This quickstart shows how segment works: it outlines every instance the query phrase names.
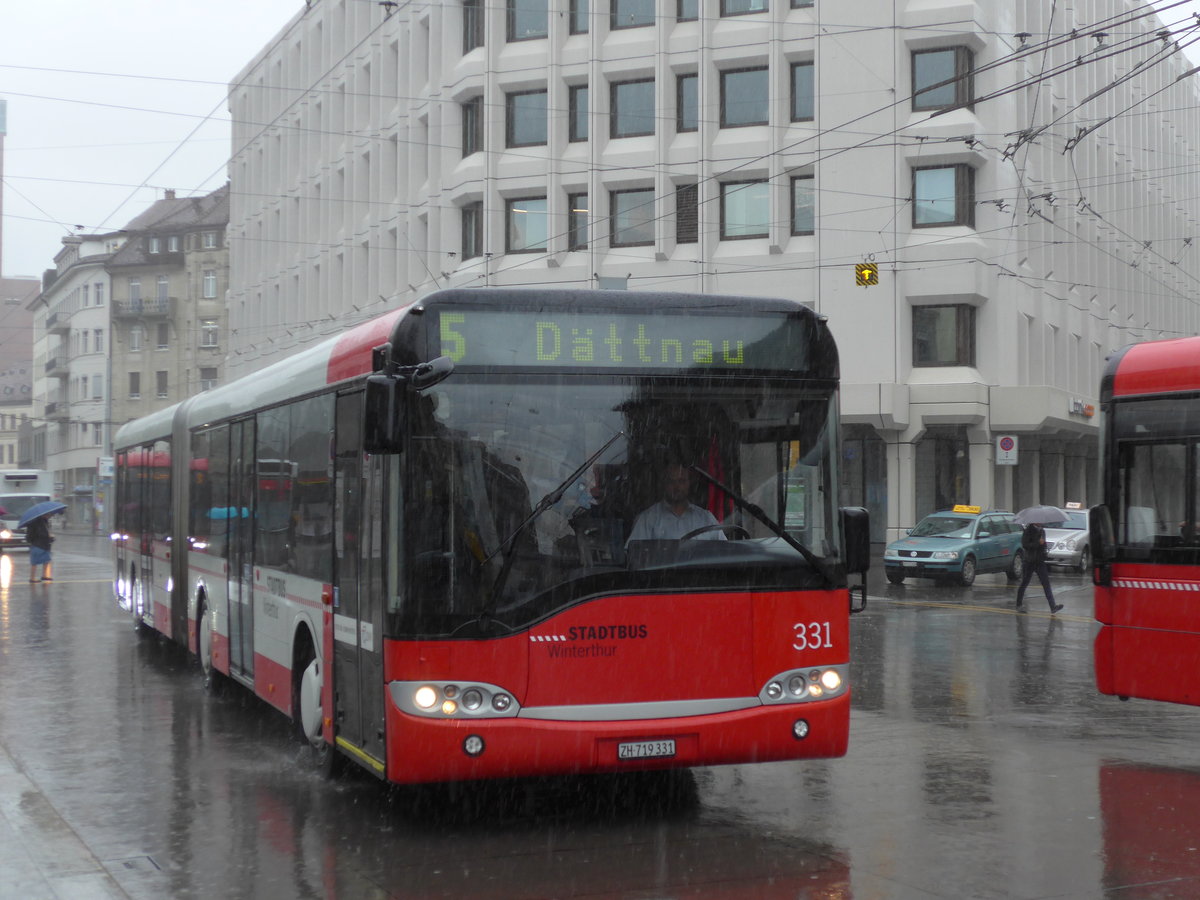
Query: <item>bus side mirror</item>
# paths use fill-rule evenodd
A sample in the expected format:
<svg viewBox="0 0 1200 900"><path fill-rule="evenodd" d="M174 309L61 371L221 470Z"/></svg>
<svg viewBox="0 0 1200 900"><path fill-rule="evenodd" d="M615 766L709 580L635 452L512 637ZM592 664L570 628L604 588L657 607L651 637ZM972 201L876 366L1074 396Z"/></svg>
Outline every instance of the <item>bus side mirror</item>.
<svg viewBox="0 0 1200 900"><path fill-rule="evenodd" d="M839 510L841 518L841 527L844 545L844 557L847 574L857 574L866 573L870 566L870 546L869 513L864 507L844 507Z"/></svg>
<svg viewBox="0 0 1200 900"><path fill-rule="evenodd" d="M454 372L454 362L448 356L442 356L417 366L410 378L412 388L419 391L437 384Z"/></svg>
<svg viewBox="0 0 1200 900"><path fill-rule="evenodd" d="M404 380L384 375L372 375L367 378L365 388L365 404L363 430L363 448L365 452L376 454L398 453L401 448L404 402L406 394L406 384Z"/></svg>
<svg viewBox="0 0 1200 900"><path fill-rule="evenodd" d="M1110 564L1115 554L1115 540L1110 510L1106 505L1096 505L1089 510L1089 542L1093 568L1093 584L1108 586L1111 582L1111 569Z"/></svg>

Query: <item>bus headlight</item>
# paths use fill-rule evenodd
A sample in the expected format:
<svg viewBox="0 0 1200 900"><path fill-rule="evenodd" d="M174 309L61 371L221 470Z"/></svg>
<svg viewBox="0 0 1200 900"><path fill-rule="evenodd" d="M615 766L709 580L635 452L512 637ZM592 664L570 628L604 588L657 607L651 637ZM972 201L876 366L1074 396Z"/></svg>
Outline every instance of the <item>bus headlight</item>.
<svg viewBox="0 0 1200 900"><path fill-rule="evenodd" d="M770 679L763 687L759 694L759 700L764 705L777 705L785 703L798 703L830 698L845 692L848 664L837 664L785 671Z"/></svg>
<svg viewBox="0 0 1200 900"><path fill-rule="evenodd" d="M401 712L426 718L448 719L513 717L519 714L520 708L511 693L495 685L457 681L405 682L393 681L388 684L390 699Z"/></svg>

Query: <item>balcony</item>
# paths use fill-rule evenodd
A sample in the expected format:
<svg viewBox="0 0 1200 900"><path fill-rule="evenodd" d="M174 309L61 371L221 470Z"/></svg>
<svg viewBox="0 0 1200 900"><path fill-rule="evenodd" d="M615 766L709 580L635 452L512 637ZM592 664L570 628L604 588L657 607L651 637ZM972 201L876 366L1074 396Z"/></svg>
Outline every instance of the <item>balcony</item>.
<svg viewBox="0 0 1200 900"><path fill-rule="evenodd" d="M69 376L69 369L66 355L57 354L47 357L45 364L44 371L47 376L65 378Z"/></svg>
<svg viewBox="0 0 1200 900"><path fill-rule="evenodd" d="M59 311L48 315L46 321L46 329L47 333L65 333L69 332L69 317L65 312Z"/></svg>
<svg viewBox="0 0 1200 900"><path fill-rule="evenodd" d="M163 298L143 298L135 300L114 300L112 307L114 318L163 318L172 316L176 299L172 297Z"/></svg>
<svg viewBox="0 0 1200 900"><path fill-rule="evenodd" d="M59 422L65 422L69 417L69 404L63 401L50 401L45 404L45 418L50 421Z"/></svg>

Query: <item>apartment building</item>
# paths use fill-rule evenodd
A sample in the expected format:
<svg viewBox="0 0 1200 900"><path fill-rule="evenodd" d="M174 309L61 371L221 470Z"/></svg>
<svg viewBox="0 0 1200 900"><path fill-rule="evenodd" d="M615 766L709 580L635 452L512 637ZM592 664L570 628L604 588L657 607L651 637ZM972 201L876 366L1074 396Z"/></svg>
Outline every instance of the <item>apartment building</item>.
<svg viewBox="0 0 1200 900"><path fill-rule="evenodd" d="M105 501L112 435L124 423L216 385L223 375L224 294L229 266L223 238L228 217L228 187L202 197L178 199L172 190L124 227L108 234L65 236L53 268L44 276L42 291L26 305L34 314L33 414L28 465L52 471L70 524L105 528L111 513Z"/></svg>
<svg viewBox="0 0 1200 900"><path fill-rule="evenodd" d="M236 77L229 90L234 125L230 209L229 377L245 374L355 322L445 286L603 286L783 296L826 315L842 350L843 502L867 505L878 541L895 536L930 511L956 502L1002 507L1092 500L1096 476L1096 394L1105 355L1132 341L1198 333L1200 118L1195 79L1176 42L1186 29L1126 0L1046 4L1036 0L895 0L890 4L812 0L509 0L400 5L314 0Z"/></svg>

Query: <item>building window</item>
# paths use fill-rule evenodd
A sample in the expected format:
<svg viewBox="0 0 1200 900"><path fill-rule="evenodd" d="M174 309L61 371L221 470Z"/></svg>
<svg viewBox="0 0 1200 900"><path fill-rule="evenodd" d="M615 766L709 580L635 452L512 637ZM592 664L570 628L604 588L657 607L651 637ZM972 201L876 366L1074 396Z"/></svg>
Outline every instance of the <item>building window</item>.
<svg viewBox="0 0 1200 900"><path fill-rule="evenodd" d="M218 237L218 233L214 231L207 231L202 233L202 247L205 249L216 249L218 245L217 241Z"/></svg>
<svg viewBox="0 0 1200 900"><path fill-rule="evenodd" d="M577 250L586 248L589 238L589 198L587 193L569 193L568 198L568 250Z"/></svg>
<svg viewBox="0 0 1200 900"><path fill-rule="evenodd" d="M214 389L217 385L217 367L202 367L200 370L200 380L199 387L201 391L206 391Z"/></svg>
<svg viewBox="0 0 1200 900"><path fill-rule="evenodd" d="M140 387L140 372L130 372L128 375L128 398L132 400L137 400L141 398Z"/></svg>
<svg viewBox="0 0 1200 900"><path fill-rule="evenodd" d="M214 348L219 346L219 333L218 320L214 318L206 318L200 320L201 330L201 335L200 346L207 348Z"/></svg>
<svg viewBox="0 0 1200 900"><path fill-rule="evenodd" d="M814 180L812 175L795 177L791 178L792 207L791 234L796 235L805 235L814 234L815 228Z"/></svg>
<svg viewBox="0 0 1200 900"><path fill-rule="evenodd" d="M140 324L135 324L130 326L129 335L129 351L141 351L144 341L144 327Z"/></svg>
<svg viewBox="0 0 1200 900"><path fill-rule="evenodd" d="M89 351L89 332L85 329L78 334L79 339L77 346L78 351L76 355L87 354Z"/></svg>
<svg viewBox="0 0 1200 900"><path fill-rule="evenodd" d="M482 256L483 232L483 203L479 201L461 207L461 254L464 261Z"/></svg>
<svg viewBox="0 0 1200 900"><path fill-rule="evenodd" d="M96 329L94 332L94 351L98 353L104 352L104 334L103 329Z"/></svg>
<svg viewBox="0 0 1200 900"><path fill-rule="evenodd" d="M611 11L611 26L613 30L627 28L653 25L655 21L655 0L612 0Z"/></svg>
<svg viewBox="0 0 1200 900"><path fill-rule="evenodd" d="M141 300L141 289L140 280L136 278L130 278L128 281L128 290L130 302L135 304Z"/></svg>
<svg viewBox="0 0 1200 900"><path fill-rule="evenodd" d="M548 9L547 0L507 0L507 39L509 42L543 38L547 37Z"/></svg>
<svg viewBox="0 0 1200 900"><path fill-rule="evenodd" d="M94 289L93 294L95 306L99 307L104 305L105 299L104 282L98 282L93 285Z"/></svg>
<svg viewBox="0 0 1200 900"><path fill-rule="evenodd" d="M721 17L763 12L768 9L768 0L721 0L720 13Z"/></svg>
<svg viewBox="0 0 1200 900"><path fill-rule="evenodd" d="M974 169L965 163L949 166L913 169L913 227L932 227L952 225L963 225L974 228Z"/></svg>
<svg viewBox="0 0 1200 900"><path fill-rule="evenodd" d="M215 299L217 296L217 275L215 270L203 270L202 275L202 299Z"/></svg>
<svg viewBox="0 0 1200 900"><path fill-rule="evenodd" d="M814 4L814 0L791 0L790 6L794 9L799 8L811 8Z"/></svg>
<svg viewBox="0 0 1200 900"><path fill-rule="evenodd" d="M721 184L721 231L720 236L722 240L745 239L767 237L769 225L769 186L766 180L730 182Z"/></svg>
<svg viewBox="0 0 1200 900"><path fill-rule="evenodd" d="M589 32L589 0L570 0L569 9L569 33L574 34L583 34Z"/></svg>
<svg viewBox="0 0 1200 900"><path fill-rule="evenodd" d="M698 184L684 184L676 187L675 195L676 199L676 244L698 243Z"/></svg>
<svg viewBox="0 0 1200 900"><path fill-rule="evenodd" d="M464 55L476 48L484 45L484 9L483 0L463 0L463 36L462 51Z"/></svg>
<svg viewBox="0 0 1200 900"><path fill-rule="evenodd" d="M97 374L92 378L92 399L97 400L103 399L103 375Z"/></svg>
<svg viewBox="0 0 1200 900"><path fill-rule="evenodd" d="M653 79L613 83L611 87L611 104L610 137L615 138L654 134L655 126L654 83Z"/></svg>
<svg viewBox="0 0 1200 900"><path fill-rule="evenodd" d="M610 209L612 225L610 245L614 247L652 245L654 241L654 189L639 189L610 192Z"/></svg>
<svg viewBox="0 0 1200 900"><path fill-rule="evenodd" d="M913 366L918 367L955 366L975 366L975 307L967 305L933 305L912 307L913 347Z"/></svg>
<svg viewBox="0 0 1200 900"><path fill-rule="evenodd" d="M168 339L169 331L168 323L158 323L156 327L156 336L157 334L156 347L159 351L169 349Z"/></svg>
<svg viewBox="0 0 1200 900"><path fill-rule="evenodd" d="M462 145L462 155L465 158L483 149L483 102L482 97L474 97L461 105L462 127L461 141Z"/></svg>
<svg viewBox="0 0 1200 900"><path fill-rule="evenodd" d="M698 76L693 73L677 76L676 106L676 132L693 132L698 130Z"/></svg>
<svg viewBox="0 0 1200 900"><path fill-rule="evenodd" d="M89 304L89 285L85 283L81 287L81 307L87 307Z"/></svg>
<svg viewBox="0 0 1200 900"><path fill-rule="evenodd" d="M103 427L101 423L93 423L93 442L94 446L102 446L103 442Z"/></svg>
<svg viewBox="0 0 1200 900"><path fill-rule="evenodd" d="M156 397L159 399L165 399L169 397L168 386L168 371L156 371Z"/></svg>
<svg viewBox="0 0 1200 900"><path fill-rule="evenodd" d="M698 19L698 8L699 4L698 0L677 0L677 21L692 21Z"/></svg>
<svg viewBox="0 0 1200 900"><path fill-rule="evenodd" d="M569 142L587 141L589 134L588 124L589 106L589 89L587 85L575 85L569 87Z"/></svg>
<svg viewBox="0 0 1200 900"><path fill-rule="evenodd" d="M168 252L173 252L171 253L179 252L181 248L181 243L179 235L173 235L168 237L167 242L167 246Z"/></svg>
<svg viewBox="0 0 1200 900"><path fill-rule="evenodd" d="M78 392L78 400L87 400L89 397L88 387L89 389L89 377L85 375L79 379Z"/></svg>
<svg viewBox="0 0 1200 900"><path fill-rule="evenodd" d="M545 251L547 241L547 202L545 196L511 199L506 202L506 250L511 253Z"/></svg>
<svg viewBox="0 0 1200 900"><path fill-rule="evenodd" d="M963 106L971 108L973 99L973 52L965 47L953 47L934 50L916 51L912 53L913 110L924 111Z"/></svg>
<svg viewBox="0 0 1200 900"><path fill-rule="evenodd" d="M157 254L161 252L161 239L158 237L149 237L147 240L147 249L150 254Z"/></svg>
<svg viewBox="0 0 1200 900"><path fill-rule="evenodd" d="M544 89L530 92L511 93L506 95L506 147L514 147L544 145L547 141L547 93Z"/></svg>
<svg viewBox="0 0 1200 900"><path fill-rule="evenodd" d="M768 84L768 68L762 68L726 71L721 73L721 127L725 128L767 124L769 113Z"/></svg>
<svg viewBox="0 0 1200 900"><path fill-rule="evenodd" d="M791 68L792 77L791 84L791 121L810 121L814 119L814 67L812 62L794 63Z"/></svg>
<svg viewBox="0 0 1200 900"><path fill-rule="evenodd" d="M156 299L163 301L167 301L169 294L169 281L167 276L163 275L158 275L156 281Z"/></svg>

